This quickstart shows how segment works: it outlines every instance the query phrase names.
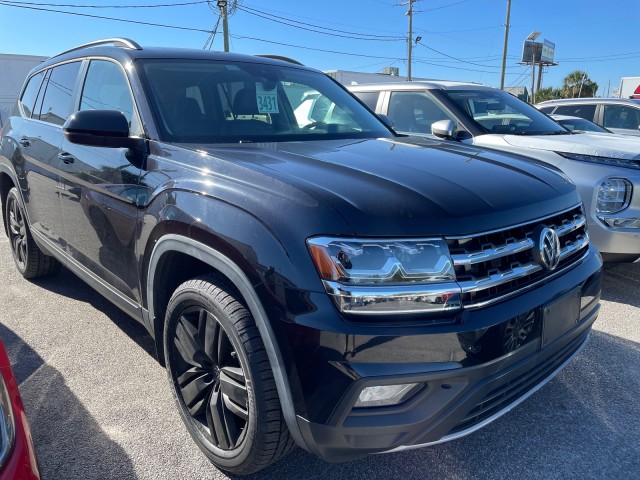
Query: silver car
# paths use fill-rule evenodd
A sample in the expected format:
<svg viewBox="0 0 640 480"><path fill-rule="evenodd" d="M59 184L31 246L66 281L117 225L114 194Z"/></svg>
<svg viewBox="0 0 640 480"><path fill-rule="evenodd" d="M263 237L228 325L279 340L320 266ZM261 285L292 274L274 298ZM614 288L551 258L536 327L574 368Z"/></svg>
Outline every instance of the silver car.
<svg viewBox="0 0 640 480"><path fill-rule="evenodd" d="M417 136L437 138L503 150L528 156L551 164L563 171L576 185L585 205L591 238L607 262L632 262L640 260L640 138L622 135L581 132L572 132L528 104L503 91L471 83L433 81L348 86L350 91L376 112L388 116L398 132Z"/></svg>
<svg viewBox="0 0 640 480"><path fill-rule="evenodd" d="M610 130L614 133L627 135L640 136L640 99L610 98L577 98L573 99L565 99L551 100L539 103L535 106L544 113L582 117Z"/></svg>

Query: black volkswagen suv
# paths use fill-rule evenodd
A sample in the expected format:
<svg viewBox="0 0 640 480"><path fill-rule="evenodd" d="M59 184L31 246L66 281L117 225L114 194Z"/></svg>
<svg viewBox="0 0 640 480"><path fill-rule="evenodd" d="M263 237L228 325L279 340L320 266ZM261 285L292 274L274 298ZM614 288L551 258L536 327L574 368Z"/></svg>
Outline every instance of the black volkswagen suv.
<svg viewBox="0 0 640 480"><path fill-rule="evenodd" d="M599 310L601 259L589 242L583 210L574 186L551 168L514 155L425 139L420 145L396 134L337 83L321 73L284 59L173 49L142 48L130 39L111 39L78 47L49 59L29 74L0 143L0 194L4 225L17 267L26 279L54 274L62 264L146 327L153 337L184 423L198 446L219 468L242 475L257 471L286 454L295 444L327 460L347 460L366 454L423 446L463 436L494 420L533 393L565 366L583 347ZM310 114L309 102L324 104L321 119Z"/></svg>

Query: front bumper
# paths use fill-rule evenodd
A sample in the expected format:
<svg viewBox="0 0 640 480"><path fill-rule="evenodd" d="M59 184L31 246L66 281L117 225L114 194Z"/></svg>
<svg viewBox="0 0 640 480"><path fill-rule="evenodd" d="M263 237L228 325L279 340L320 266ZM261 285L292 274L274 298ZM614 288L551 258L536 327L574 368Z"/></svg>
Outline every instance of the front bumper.
<svg viewBox="0 0 640 480"><path fill-rule="evenodd" d="M328 312L337 310L329 303L322 304L322 295L308 294L315 310L286 323L282 333L287 336L292 361L290 379L299 427L307 447L313 453L329 461L350 460L366 454L392 451L446 441L472 432L510 410L557 374L584 345L599 310L602 260L591 246L589 255L571 270L547 283L516 297L482 309L466 310L442 322L418 323L363 325L342 317L334 318ZM423 389L402 404L389 407L353 408L360 393L366 386L419 383ZM534 311L537 323L526 343L506 354L495 347L497 335L509 319ZM576 317L567 327L547 338L553 328L544 326L548 305L565 305L559 300L572 295L577 300Z"/></svg>

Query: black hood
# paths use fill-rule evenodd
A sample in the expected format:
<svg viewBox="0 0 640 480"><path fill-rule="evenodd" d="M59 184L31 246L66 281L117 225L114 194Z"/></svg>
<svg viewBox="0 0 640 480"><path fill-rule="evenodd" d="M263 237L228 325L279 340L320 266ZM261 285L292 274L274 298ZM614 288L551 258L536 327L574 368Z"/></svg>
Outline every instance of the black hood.
<svg viewBox="0 0 640 480"><path fill-rule="evenodd" d="M580 201L573 184L551 167L546 167L528 158L452 143L422 141L420 145L401 140L380 140L317 141L230 145L182 145L191 149L202 150L219 159L234 162L277 178L329 203L339 212L358 235L457 235L478 232L524 222L574 206Z"/></svg>

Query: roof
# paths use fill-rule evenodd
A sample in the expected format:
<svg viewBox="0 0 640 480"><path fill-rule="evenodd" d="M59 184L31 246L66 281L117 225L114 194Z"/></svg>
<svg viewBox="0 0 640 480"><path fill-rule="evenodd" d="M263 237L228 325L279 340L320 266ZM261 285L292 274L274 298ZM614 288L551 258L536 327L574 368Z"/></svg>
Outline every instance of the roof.
<svg viewBox="0 0 640 480"><path fill-rule="evenodd" d="M402 83L386 83L364 84L355 85L346 87L350 90L355 91L388 90L405 90L428 89L439 89L441 90L467 88L471 87L475 89L480 88L487 89L491 89L491 88L478 83L449 81L413 81Z"/></svg>
<svg viewBox="0 0 640 480"><path fill-rule="evenodd" d="M312 70L313 69L292 63L291 59L279 59L275 56L267 57L224 52L208 51L197 49L154 47L141 47L134 42L126 39L108 39L108 40L92 42L96 45L88 44L79 46L52 57L38 67L38 69L45 68L58 63L88 56L102 56L116 59L122 63L139 59L188 59L270 64ZM115 43L115 46L105 46L104 43Z"/></svg>
<svg viewBox="0 0 640 480"><path fill-rule="evenodd" d="M636 99L618 98L619 97L609 98L588 97L586 98L560 99L549 100L542 102L537 103L537 105L545 105L568 104L595 103L622 104L626 104L631 103L635 105L640 105L640 100Z"/></svg>

